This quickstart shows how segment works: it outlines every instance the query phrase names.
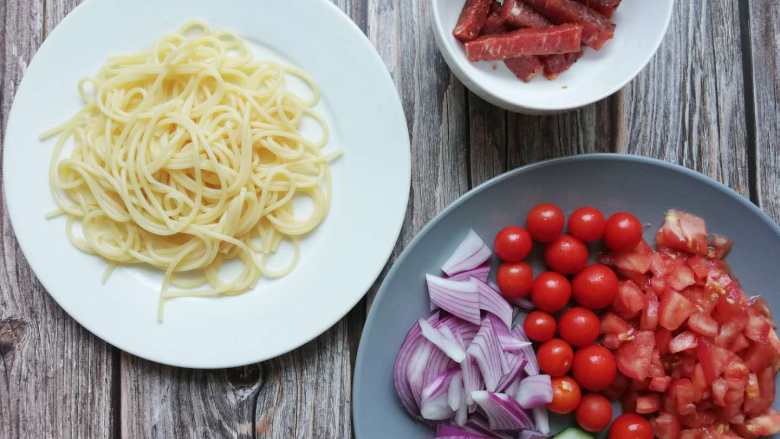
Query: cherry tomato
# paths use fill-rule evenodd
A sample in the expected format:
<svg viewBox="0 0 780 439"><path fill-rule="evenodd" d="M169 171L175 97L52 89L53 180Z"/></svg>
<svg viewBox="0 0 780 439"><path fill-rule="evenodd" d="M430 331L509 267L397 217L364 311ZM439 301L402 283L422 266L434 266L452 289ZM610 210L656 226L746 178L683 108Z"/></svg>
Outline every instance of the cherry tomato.
<svg viewBox="0 0 780 439"><path fill-rule="evenodd" d="M610 423L612 416L612 408L609 400L604 396L597 394L589 394L582 397L580 404L576 412L576 418L577 422L584 430L595 433L604 430Z"/></svg>
<svg viewBox="0 0 780 439"><path fill-rule="evenodd" d="M566 375L570 369L573 361L574 354L570 345L561 339L552 339L541 345L537 351L537 357L540 369L547 374L553 377L560 377Z"/></svg>
<svg viewBox="0 0 780 439"><path fill-rule="evenodd" d="M560 414L566 414L575 410L580 403L581 397L581 391L577 382L570 377L560 377L552 379L553 399L546 407L551 411Z"/></svg>
<svg viewBox="0 0 780 439"><path fill-rule="evenodd" d="M559 237L563 231L565 216L563 212L558 206L548 203L543 203L532 208L527 217L527 228L534 240L545 243L553 241Z"/></svg>
<svg viewBox="0 0 780 439"><path fill-rule="evenodd" d="M540 311L534 311L529 313L524 322L524 330L529 339L538 342L545 342L553 338L555 335L557 325L554 317L546 312Z"/></svg>
<svg viewBox="0 0 780 439"><path fill-rule="evenodd" d="M591 345L577 351L574 356L572 371L574 377L583 388L595 392L605 390L615 381L617 374L617 368L615 359L612 353L607 349L599 345Z"/></svg>
<svg viewBox="0 0 780 439"><path fill-rule="evenodd" d="M560 333L562 338L573 346L578 347L586 346L594 343L598 337L600 332L600 319L591 311L581 307L573 307L566 311L560 318Z"/></svg>
<svg viewBox="0 0 780 439"><path fill-rule="evenodd" d="M610 216L606 223L604 234L604 241L606 246L613 251L619 251L630 250L637 246L641 239L643 234L642 225L638 219L632 214L625 212L619 212Z"/></svg>
<svg viewBox="0 0 780 439"><path fill-rule="evenodd" d="M580 271L574 278L572 282L572 290L574 298L578 303L587 308L596 310L604 308L613 304L618 290L618 280L616 274L610 267L600 264L594 264Z"/></svg>
<svg viewBox="0 0 780 439"><path fill-rule="evenodd" d="M521 262L527 257L531 250L533 242L530 234L524 228L515 226L508 226L497 233L494 244L496 254L502 261L509 262Z"/></svg>
<svg viewBox="0 0 780 439"><path fill-rule="evenodd" d="M568 235L564 235L547 245L544 256L546 265L554 271L563 274L573 274L578 272L586 266L588 259L588 250L585 244L578 239Z"/></svg>
<svg viewBox="0 0 780 439"><path fill-rule="evenodd" d="M509 300L525 297L531 289L533 284L533 270L529 264L521 262L515 263L504 263L499 266L496 277L499 288L503 296Z"/></svg>
<svg viewBox="0 0 780 439"><path fill-rule="evenodd" d="M544 272L537 277L533 284L531 295L532 301L537 308L548 313L553 313L558 311L568 304L571 296L572 287L568 279L562 275L554 272Z"/></svg>
<svg viewBox="0 0 780 439"><path fill-rule="evenodd" d="M653 431L649 422L642 417L635 414L623 414L614 421L609 432L609 439L653 439Z"/></svg>
<svg viewBox="0 0 780 439"><path fill-rule="evenodd" d="M588 242L596 241L602 238L606 223L604 215L598 209L589 206L579 208L572 213L568 220L568 232L573 236L583 241Z"/></svg>

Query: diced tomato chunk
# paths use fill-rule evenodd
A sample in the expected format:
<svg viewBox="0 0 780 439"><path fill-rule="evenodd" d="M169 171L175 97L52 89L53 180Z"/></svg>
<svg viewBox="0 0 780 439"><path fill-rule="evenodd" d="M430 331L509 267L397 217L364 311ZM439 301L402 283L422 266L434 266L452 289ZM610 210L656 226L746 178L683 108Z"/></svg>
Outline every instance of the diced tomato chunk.
<svg viewBox="0 0 780 439"><path fill-rule="evenodd" d="M678 329L688 318L694 311L693 303L682 295L676 292L670 290L665 293L661 300L659 311L659 325L671 331Z"/></svg>
<svg viewBox="0 0 780 439"><path fill-rule="evenodd" d="M717 378L712 384L712 395L714 403L724 408L726 405L725 397L728 390L728 384L724 378Z"/></svg>
<svg viewBox="0 0 780 439"><path fill-rule="evenodd" d="M729 349L733 352L740 352L749 347L750 346L750 342L743 334L739 334L733 341Z"/></svg>
<svg viewBox="0 0 780 439"><path fill-rule="evenodd" d="M678 439L681 428L679 421L675 415L668 413L662 413L652 421L652 424L655 435L660 439Z"/></svg>
<svg viewBox="0 0 780 439"><path fill-rule="evenodd" d="M659 302L658 297L654 294L650 293L645 296L647 301L640 320L640 330L655 330L658 324L659 318Z"/></svg>
<svg viewBox="0 0 780 439"><path fill-rule="evenodd" d="M696 413L696 403L700 399L701 395L689 379L685 378L675 380L671 384L668 393L671 403L674 407L677 414L684 416Z"/></svg>
<svg viewBox="0 0 780 439"><path fill-rule="evenodd" d="M602 319L601 324L601 333L606 334L613 334L621 336L631 335L635 332L634 328L625 320L612 313L606 313Z"/></svg>
<svg viewBox="0 0 780 439"><path fill-rule="evenodd" d="M744 408L745 413L749 416L757 416L765 412L771 407L774 400L775 392L775 372L773 368L768 367L757 374L758 396L748 396L745 401ZM752 387L750 378L748 381L748 388Z"/></svg>
<svg viewBox="0 0 780 439"><path fill-rule="evenodd" d="M702 367L708 383L712 383L716 379L720 377L729 361L731 360L734 354L726 349L715 345L705 340L700 340L697 349L697 358Z"/></svg>
<svg viewBox="0 0 780 439"><path fill-rule="evenodd" d="M636 407L635 411L639 414L649 414L654 413L659 411L661 407L661 400L659 395L655 394L648 394L637 397L636 402Z"/></svg>
<svg viewBox="0 0 780 439"><path fill-rule="evenodd" d="M758 372L766 368L774 365L778 360L778 354L774 347L770 344L753 343L745 352L742 356L748 368L753 372Z"/></svg>
<svg viewBox="0 0 780 439"><path fill-rule="evenodd" d="M691 315L688 320L688 326L693 332L706 337L716 337L718 334L718 325L717 321L707 314L700 312Z"/></svg>
<svg viewBox="0 0 780 439"><path fill-rule="evenodd" d="M656 345L657 349L661 355L666 355L669 351L669 344L673 337L672 332L665 329L661 328L656 331L655 335L656 341Z"/></svg>
<svg viewBox="0 0 780 439"><path fill-rule="evenodd" d="M643 274L647 273L650 267L650 259L653 252L652 248L643 240L634 248L628 251L618 252L613 252L602 256L599 261L605 264L613 266L620 272L625 275L631 274Z"/></svg>
<svg viewBox="0 0 780 439"><path fill-rule="evenodd" d="M751 307L748 312L748 318L744 333L747 338L758 343L769 343L769 333L772 328L772 324L767 318Z"/></svg>
<svg viewBox="0 0 780 439"><path fill-rule="evenodd" d="M708 244L706 224L703 219L699 217L686 212L672 209L667 212L664 225L660 228L656 235L656 244L660 247L665 247L694 254L698 254L706 256L708 252Z"/></svg>
<svg viewBox="0 0 780 439"><path fill-rule="evenodd" d="M726 237L722 235L716 234L711 234L708 238L708 248L707 257L714 259L722 259L726 257L730 251L733 245L733 241Z"/></svg>
<svg viewBox="0 0 780 439"><path fill-rule="evenodd" d="M618 335L614 334L606 334L602 339L602 345L608 349L613 350L617 350L621 346L623 342Z"/></svg>
<svg viewBox="0 0 780 439"><path fill-rule="evenodd" d="M637 316L645 307L645 296L641 289L632 280L619 282L618 291L613 304L613 310L620 316L625 319L631 319Z"/></svg>
<svg viewBox="0 0 780 439"><path fill-rule="evenodd" d="M648 388L650 390L663 393L667 390L672 380L672 378L668 376L664 376L660 377L653 377L650 381Z"/></svg>
<svg viewBox="0 0 780 439"><path fill-rule="evenodd" d="M616 358L618 367L621 373L630 378L641 381L648 377L650 372L650 365L655 344L655 335L650 331L641 331L636 334L634 339L623 344L617 352Z"/></svg>
<svg viewBox="0 0 780 439"><path fill-rule="evenodd" d="M673 354L688 350L695 349L698 345L698 340L697 336L693 333L689 331L684 331L673 338L669 343L669 352Z"/></svg>
<svg viewBox="0 0 780 439"><path fill-rule="evenodd" d="M746 429L752 434L760 436L766 436L780 433L780 413L773 410L767 414L750 419L746 423Z"/></svg>

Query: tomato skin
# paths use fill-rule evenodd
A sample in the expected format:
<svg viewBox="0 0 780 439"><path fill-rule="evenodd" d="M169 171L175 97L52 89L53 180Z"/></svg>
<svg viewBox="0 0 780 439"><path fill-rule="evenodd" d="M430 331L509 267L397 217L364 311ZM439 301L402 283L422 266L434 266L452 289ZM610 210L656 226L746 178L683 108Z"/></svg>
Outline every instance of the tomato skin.
<svg viewBox="0 0 780 439"><path fill-rule="evenodd" d="M575 300L581 305L587 308L596 310L604 308L613 304L618 291L618 280L616 275L612 269L605 265L599 264L594 264L580 271L574 278L572 285L572 290Z"/></svg>
<svg viewBox="0 0 780 439"><path fill-rule="evenodd" d="M602 238L606 224L605 218L601 211L589 206L576 209L570 216L568 220L568 232L573 236L583 241L588 242L596 241Z"/></svg>
<svg viewBox="0 0 780 439"><path fill-rule="evenodd" d="M546 406L552 412L560 414L566 414L572 412L579 406L581 399L581 391L579 386L575 380L570 377L560 377L552 379L553 395L553 401Z"/></svg>
<svg viewBox="0 0 780 439"><path fill-rule="evenodd" d="M560 310L567 305L571 297L572 286L567 278L560 274L553 272L543 272L534 280L531 293L532 301L537 308L548 313L554 313Z"/></svg>
<svg viewBox="0 0 780 439"><path fill-rule="evenodd" d="M653 430L649 422L642 417L635 414L623 414L614 421L610 429L609 435L609 439L653 439Z"/></svg>
<svg viewBox="0 0 780 439"><path fill-rule="evenodd" d="M557 328L557 324L555 318L551 315L542 311L534 311L529 313L524 322L524 331L530 340L538 342L545 342L552 339L555 335Z"/></svg>
<svg viewBox="0 0 780 439"><path fill-rule="evenodd" d="M583 430L595 433L604 430L610 423L612 416L612 408L609 400L604 396L597 394L589 394L582 397L580 404L576 411L576 418L577 422Z"/></svg>
<svg viewBox="0 0 780 439"><path fill-rule="evenodd" d="M568 235L563 235L546 246L544 257L546 265L554 271L563 274L573 274L578 272L584 268L587 264L588 258L588 250L586 245L578 239Z"/></svg>
<svg viewBox="0 0 780 439"><path fill-rule="evenodd" d="M578 347L586 346L595 342L599 335L600 331L600 322L598 317L590 310L580 307L573 307L566 311L559 319L561 339L562 338L573 346Z"/></svg>
<svg viewBox="0 0 780 439"><path fill-rule="evenodd" d="M556 205L549 203L543 203L532 208L527 217L527 229L535 241L544 243L551 242L558 238L561 234L564 226L564 220L565 216L562 210Z"/></svg>
<svg viewBox="0 0 780 439"><path fill-rule="evenodd" d="M615 359L612 353L607 349L602 346L596 345L592 345L578 350L574 356L572 371L574 377L581 386L587 390L596 392L604 390L611 386L615 380L617 375L617 367Z"/></svg>
<svg viewBox="0 0 780 439"><path fill-rule="evenodd" d="M643 230L642 225L638 218L632 214L627 212L619 212L610 216L606 223L604 234L604 242L607 247L614 251L622 251L629 250L637 246L642 239Z"/></svg>
<svg viewBox="0 0 780 439"><path fill-rule="evenodd" d="M496 278L500 291L504 297L510 301L527 296L533 285L533 269L527 263L519 262L517 263L503 263L498 267Z"/></svg>
<svg viewBox="0 0 780 439"><path fill-rule="evenodd" d="M516 226L508 226L499 231L495 239L494 246L496 255L504 262L522 262L528 255L532 248L533 242L531 236L526 229Z"/></svg>
<svg viewBox="0 0 780 439"><path fill-rule="evenodd" d="M572 365L574 353L570 345L561 339L553 339L546 342L539 347L537 351L537 357L540 369L544 372L552 377L562 377L568 373Z"/></svg>

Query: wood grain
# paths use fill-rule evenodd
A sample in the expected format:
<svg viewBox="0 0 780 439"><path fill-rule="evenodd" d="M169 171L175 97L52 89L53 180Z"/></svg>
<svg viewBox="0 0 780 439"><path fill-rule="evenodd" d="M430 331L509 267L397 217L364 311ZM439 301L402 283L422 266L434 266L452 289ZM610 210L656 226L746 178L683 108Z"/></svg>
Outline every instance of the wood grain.
<svg viewBox="0 0 780 439"><path fill-rule="evenodd" d="M91 335L68 316L51 300L33 274L15 240L4 205L0 227L0 248L3 254L0 263L0 407L0 437L7 438L62 438L113 437L115 421L112 411L112 380L115 363L111 348ZM51 28L50 24L61 19L68 2L61 2L63 8L49 8L41 0L4 0L0 6L1 29L0 34L0 114L1 126L5 126L16 89L29 62L45 35Z"/></svg>
<svg viewBox="0 0 780 439"><path fill-rule="evenodd" d="M624 91L619 105L618 124L618 151L649 156L677 163L704 173L726 184L746 196L749 192L749 171L745 106L740 34L741 30L738 3L730 0L714 0L693 2L677 1L675 5L671 26L659 51L645 70Z"/></svg>
<svg viewBox="0 0 780 439"><path fill-rule="evenodd" d="M773 217L775 221L780 221L780 139L780 120L778 116L780 112L780 5L776 2L753 2L744 2L750 29L748 46L752 53L752 57L749 71L753 73L749 96L754 99L755 122L752 127L754 131L754 141L756 180L756 194L759 205Z"/></svg>

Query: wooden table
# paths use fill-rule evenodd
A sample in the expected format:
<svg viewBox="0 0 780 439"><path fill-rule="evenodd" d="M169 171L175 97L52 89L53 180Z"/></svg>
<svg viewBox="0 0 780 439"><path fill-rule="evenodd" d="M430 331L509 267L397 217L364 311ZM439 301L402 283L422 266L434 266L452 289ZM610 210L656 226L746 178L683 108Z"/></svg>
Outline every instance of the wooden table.
<svg viewBox="0 0 780 439"><path fill-rule="evenodd" d="M685 165L722 181L780 220L780 3L772 0L678 0L671 27L658 54L634 82L608 99L575 112L549 117L531 117L504 112L471 94L453 76L434 45L428 0L336 0L375 44L393 76L402 98L412 141L412 190L405 224L395 254L438 212L472 187L502 172L544 159L591 152L612 152L646 155ZM0 438L168 438L345 438L351 436L351 376L359 337L372 294L325 334L292 353L261 364L227 370L201 371L160 366L119 351L84 330L50 299L30 269L18 247L4 208L0 230ZM41 42L80 0L0 0L0 116L4 127L14 95L26 67Z"/></svg>

